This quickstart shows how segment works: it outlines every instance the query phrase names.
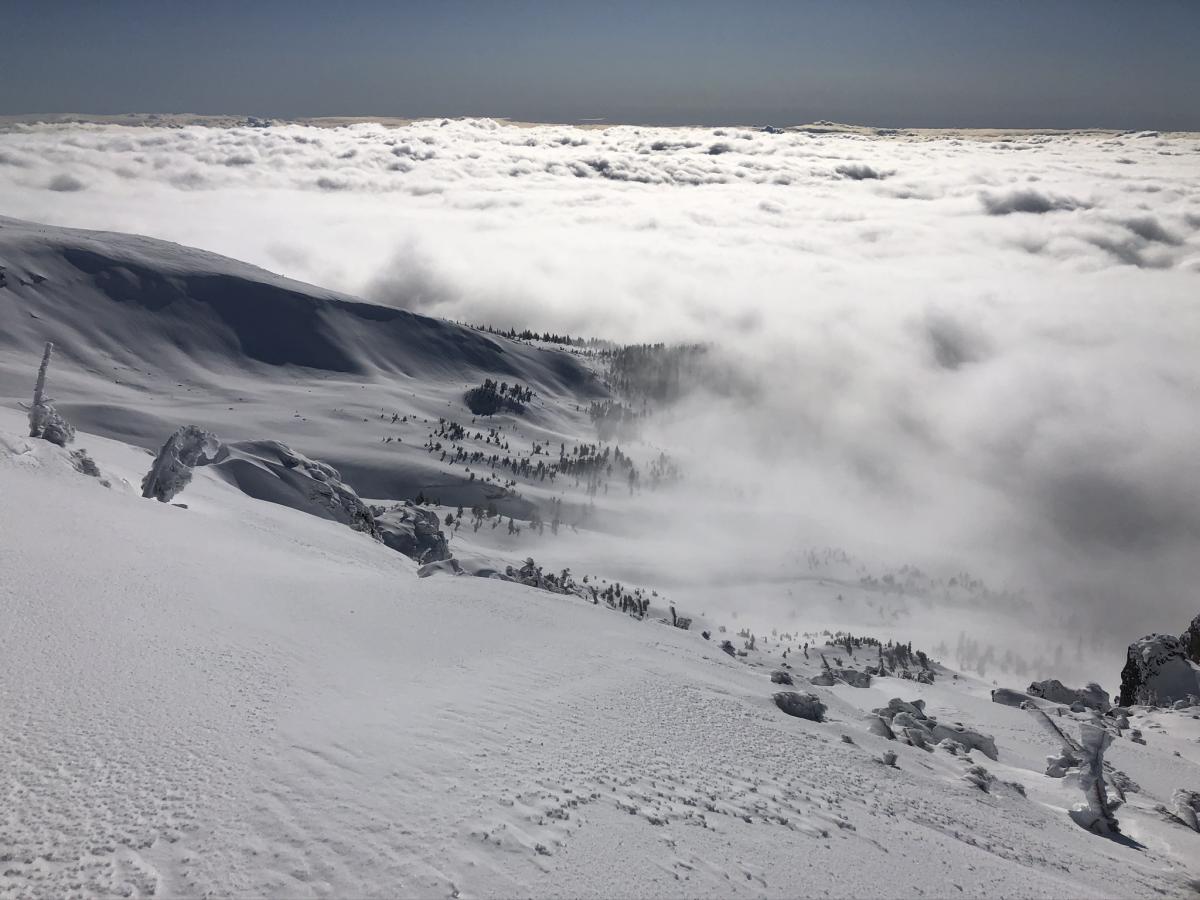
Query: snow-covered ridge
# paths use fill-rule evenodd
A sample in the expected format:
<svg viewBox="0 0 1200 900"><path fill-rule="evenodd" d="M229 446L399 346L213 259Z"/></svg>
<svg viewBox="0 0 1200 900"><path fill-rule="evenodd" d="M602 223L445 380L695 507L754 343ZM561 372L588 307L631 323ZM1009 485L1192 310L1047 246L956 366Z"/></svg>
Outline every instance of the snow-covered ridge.
<svg viewBox="0 0 1200 900"><path fill-rule="evenodd" d="M360 376L379 374L416 376L429 380L476 371L522 378L541 386L586 390L587 375L569 355L525 347L441 320L367 302L301 283L225 257L147 237L51 227L0 217L0 265L5 270L5 290L0 301L0 335L6 349L30 351L47 339L54 340L77 364L99 366L109 358L127 365L170 367L173 363L211 369L289 365ZM165 356L167 343L176 357Z"/></svg>

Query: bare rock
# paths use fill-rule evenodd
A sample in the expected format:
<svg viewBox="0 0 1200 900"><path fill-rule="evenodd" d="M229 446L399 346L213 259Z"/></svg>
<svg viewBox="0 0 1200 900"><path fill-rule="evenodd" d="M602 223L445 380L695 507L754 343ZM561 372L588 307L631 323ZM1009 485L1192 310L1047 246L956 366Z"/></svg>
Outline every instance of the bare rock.
<svg viewBox="0 0 1200 900"><path fill-rule="evenodd" d="M1152 634L1131 643L1128 648L1126 664L1121 673L1120 705L1127 706L1136 704L1153 705L1168 705L1180 699L1189 699L1200 694L1200 680L1195 669L1187 657L1183 642L1178 638L1170 635Z"/></svg>
<svg viewBox="0 0 1200 900"><path fill-rule="evenodd" d="M817 722L822 722L827 707L815 694L790 691L782 691L774 694L773 699L775 703L781 710L789 715Z"/></svg>

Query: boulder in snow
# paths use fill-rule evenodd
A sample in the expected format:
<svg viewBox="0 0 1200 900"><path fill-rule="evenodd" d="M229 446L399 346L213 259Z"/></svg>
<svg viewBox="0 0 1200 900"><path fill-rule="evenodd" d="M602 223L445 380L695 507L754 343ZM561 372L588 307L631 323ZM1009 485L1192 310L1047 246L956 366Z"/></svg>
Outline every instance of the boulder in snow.
<svg viewBox="0 0 1200 900"><path fill-rule="evenodd" d="M957 723L951 725L936 723L929 729L930 735L936 742L947 738L969 749L976 749L992 760L998 760L998 753L994 738L971 729Z"/></svg>
<svg viewBox="0 0 1200 900"><path fill-rule="evenodd" d="M1019 708L1026 702L1032 702L1033 698L1029 695L1015 690L1004 688L998 688L991 691L991 698L993 702L1012 707Z"/></svg>
<svg viewBox="0 0 1200 900"><path fill-rule="evenodd" d="M1196 668L1187 658L1183 643L1180 639L1171 635L1151 634L1130 644L1127 653L1127 662L1121 673L1120 705L1127 706L1136 704L1153 705L1168 705L1178 700L1200 695L1200 681Z"/></svg>
<svg viewBox="0 0 1200 900"><path fill-rule="evenodd" d="M442 560L438 560L421 565L418 570L418 576L423 578L440 573L455 575L466 574L461 564L453 558Z"/></svg>
<svg viewBox="0 0 1200 900"><path fill-rule="evenodd" d="M864 672L853 669L843 668L833 670L836 678L852 687L861 688L869 688L871 683L870 675Z"/></svg>
<svg viewBox="0 0 1200 900"><path fill-rule="evenodd" d="M1193 830L1200 832L1200 792L1183 789L1179 789L1174 792L1173 799L1174 810L1177 817Z"/></svg>
<svg viewBox="0 0 1200 900"><path fill-rule="evenodd" d="M872 714L868 714L865 718L868 732L874 735L882 737L891 740L895 740L895 735L888 722L879 716Z"/></svg>
<svg viewBox="0 0 1200 900"><path fill-rule="evenodd" d="M782 691L774 694L773 699L776 705L783 711L789 715L817 722L821 722L827 707L815 694L790 691Z"/></svg>
<svg viewBox="0 0 1200 900"><path fill-rule="evenodd" d="M875 713L889 720L898 712L905 712L917 719L925 719L926 715L924 711L925 701L918 699L908 703L899 698L893 698L889 701L888 706L874 710Z"/></svg>
<svg viewBox="0 0 1200 900"><path fill-rule="evenodd" d="M407 501L396 505L375 516L381 539L385 545L423 564L449 560L451 556L448 542L442 530L436 513Z"/></svg>
<svg viewBox="0 0 1200 900"><path fill-rule="evenodd" d="M1055 678L1031 683L1027 690L1030 695L1053 702L1068 705L1079 703L1085 707L1105 713L1111 705L1109 696L1099 685L1093 682L1080 689L1069 688Z"/></svg>
<svg viewBox="0 0 1200 900"><path fill-rule="evenodd" d="M313 515L341 523L379 540L380 534L373 513L352 488L343 482L337 469L323 462L310 458L279 441L264 440L232 443L223 445L213 466L219 475L244 493L256 499L277 503Z"/></svg>

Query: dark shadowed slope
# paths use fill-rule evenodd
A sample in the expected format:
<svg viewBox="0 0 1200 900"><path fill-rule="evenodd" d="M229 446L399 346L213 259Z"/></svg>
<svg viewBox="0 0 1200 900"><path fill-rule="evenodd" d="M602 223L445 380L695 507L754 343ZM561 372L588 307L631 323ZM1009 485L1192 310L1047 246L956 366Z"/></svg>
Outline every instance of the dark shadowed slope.
<svg viewBox="0 0 1200 900"><path fill-rule="evenodd" d="M288 279L228 258L147 237L51 227L0 217L0 263L5 275L0 294L0 348L33 353L46 339L55 341L67 359L99 370L116 364L189 372L291 366L364 377L403 375L427 380L458 379L477 373L518 379L545 389L588 392L589 375L570 355L532 348L443 321L392 308L375 305Z"/></svg>

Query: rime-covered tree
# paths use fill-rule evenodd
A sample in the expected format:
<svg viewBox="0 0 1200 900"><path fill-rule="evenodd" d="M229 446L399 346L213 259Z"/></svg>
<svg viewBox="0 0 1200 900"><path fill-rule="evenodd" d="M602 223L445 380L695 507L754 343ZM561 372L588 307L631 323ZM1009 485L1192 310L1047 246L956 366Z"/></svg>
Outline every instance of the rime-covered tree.
<svg viewBox="0 0 1200 900"><path fill-rule="evenodd" d="M142 483L142 495L146 498L153 498L167 503L191 481L193 466L212 460L220 449L220 442L216 436L193 425L186 425L179 428L167 439Z"/></svg>
<svg viewBox="0 0 1200 900"><path fill-rule="evenodd" d="M65 446L73 441L75 436L75 428L66 421L53 405L53 401L45 395L47 373L54 346L52 342L47 342L39 369L32 404L29 409L30 436L43 439L60 446Z"/></svg>
<svg viewBox="0 0 1200 900"><path fill-rule="evenodd" d="M1106 792L1103 753L1113 740L1111 733L1101 726L1085 722L1080 725L1081 736L1079 753L1081 764L1076 778L1085 798L1085 803L1076 805L1069 814L1081 826L1096 833L1105 834L1119 831L1114 811L1121 803L1109 799Z"/></svg>

